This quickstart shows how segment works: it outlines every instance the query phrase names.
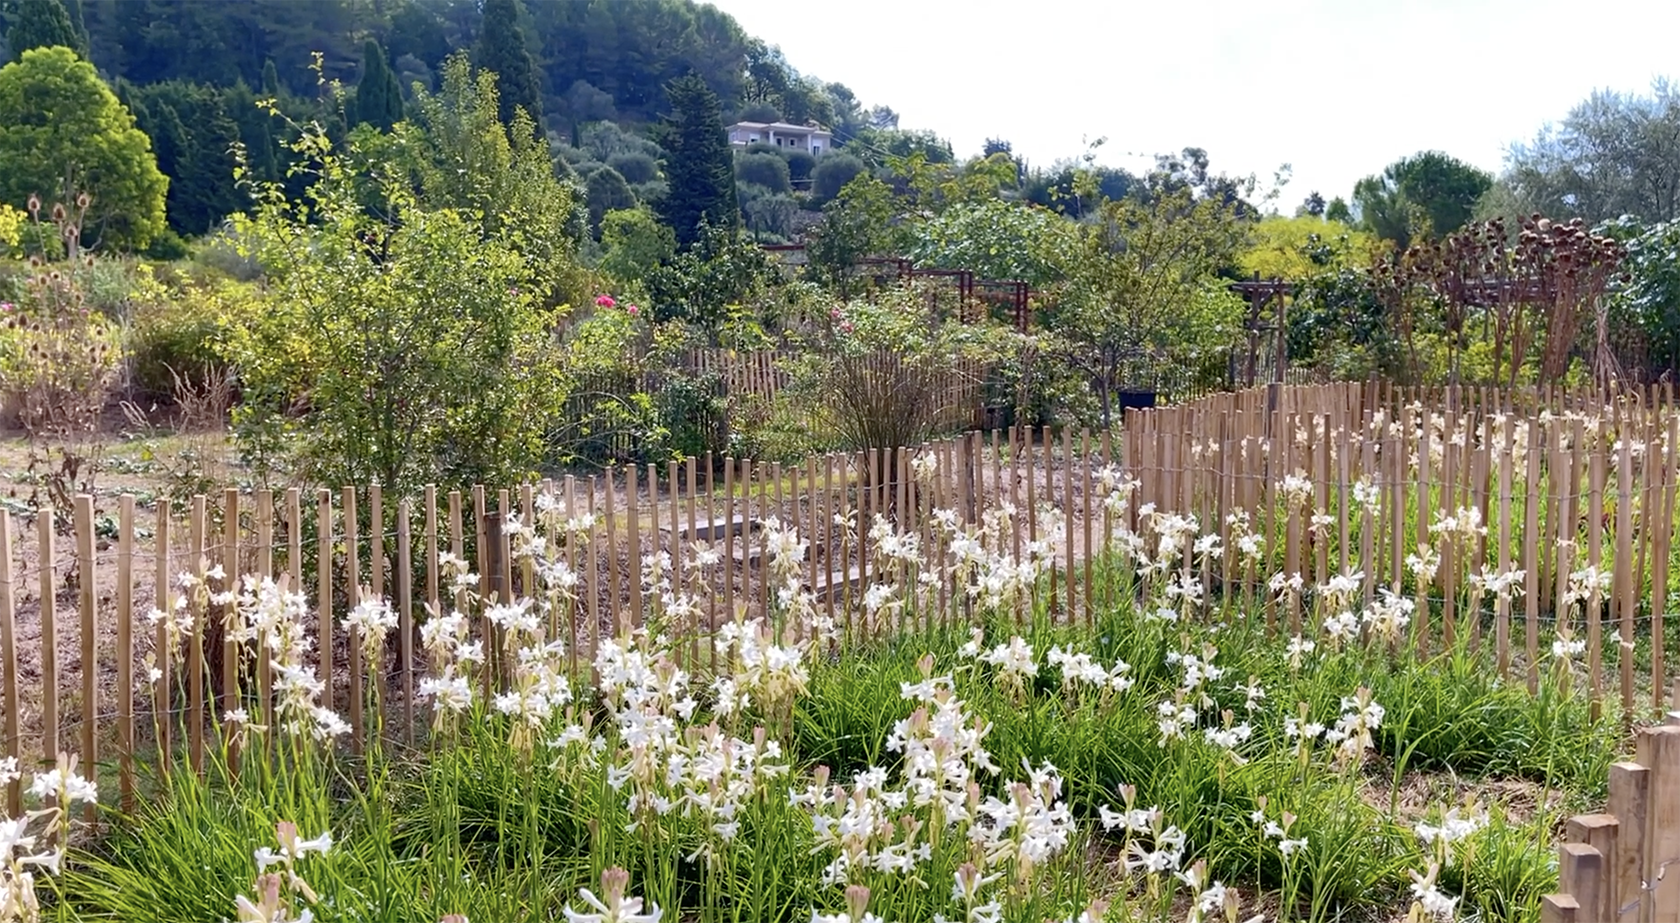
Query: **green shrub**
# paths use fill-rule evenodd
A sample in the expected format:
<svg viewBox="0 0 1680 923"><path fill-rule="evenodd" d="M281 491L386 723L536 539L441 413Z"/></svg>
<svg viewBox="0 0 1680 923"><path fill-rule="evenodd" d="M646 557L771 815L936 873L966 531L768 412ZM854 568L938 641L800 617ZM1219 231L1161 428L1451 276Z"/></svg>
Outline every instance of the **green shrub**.
<svg viewBox="0 0 1680 923"><path fill-rule="evenodd" d="M775 193L786 193L791 191L790 171L788 163L781 157L773 154L753 153L737 157L735 164L735 173L738 183L760 185Z"/></svg>
<svg viewBox="0 0 1680 923"><path fill-rule="evenodd" d="M865 172L865 165L857 157L847 154L830 154L818 160L812 174L814 196L817 202L824 203L836 197L844 187L856 177Z"/></svg>
<svg viewBox="0 0 1680 923"><path fill-rule="evenodd" d="M657 179L659 173L657 161L647 154L638 152L627 152L614 155L608 159L607 165L618 172L627 182L633 185L651 182Z"/></svg>
<svg viewBox="0 0 1680 923"><path fill-rule="evenodd" d="M232 278L167 286L157 282L149 267L142 266L135 290L136 302L128 335L129 382L136 396L155 401L169 401L175 394L176 376L189 383L225 374L231 368L219 344L224 327L248 327L263 309L257 289Z"/></svg>

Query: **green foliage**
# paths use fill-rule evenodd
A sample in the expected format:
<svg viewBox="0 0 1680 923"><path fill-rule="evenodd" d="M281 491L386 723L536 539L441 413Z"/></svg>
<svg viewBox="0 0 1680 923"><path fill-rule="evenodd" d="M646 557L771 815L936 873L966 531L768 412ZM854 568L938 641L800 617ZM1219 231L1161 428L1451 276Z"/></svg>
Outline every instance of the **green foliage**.
<svg viewBox="0 0 1680 923"><path fill-rule="evenodd" d="M787 193L792 189L790 172L788 162L777 155L765 153L749 153L735 158L735 176L738 182L756 184L777 193Z"/></svg>
<svg viewBox="0 0 1680 923"><path fill-rule="evenodd" d="M627 151L613 154L607 158L606 164L620 174L626 182L633 185L652 182L658 179L659 171L657 160L647 153Z"/></svg>
<svg viewBox="0 0 1680 923"><path fill-rule="evenodd" d="M648 286L656 320L681 319L694 324L715 338L721 332L733 308L751 304L779 279L778 271L768 256L755 244L743 238L729 225L701 224L697 241L649 275Z"/></svg>
<svg viewBox="0 0 1680 923"><path fill-rule="evenodd" d="M691 75L674 81L667 87L672 112L662 127L659 141L667 153L666 170L669 192L659 208L662 216L675 232L680 247L686 249L703 239L705 225L731 230L739 226L739 218L733 171L733 156L730 150L717 97L700 77Z"/></svg>
<svg viewBox="0 0 1680 923"><path fill-rule="evenodd" d="M362 77L356 88L354 108L356 122L369 124L383 131L388 131L403 118L403 97L395 74L387 62L385 53L376 41L370 39L364 44Z"/></svg>
<svg viewBox="0 0 1680 923"><path fill-rule="evenodd" d="M1017 353L1020 339L1012 330L987 323L966 323L953 307L922 286L897 286L860 299L833 304L816 348L801 357L795 374L808 416L839 436L845 448L895 448L921 444L936 434L967 425L973 408L951 405L952 386L966 369Z"/></svg>
<svg viewBox="0 0 1680 923"><path fill-rule="evenodd" d="M632 209L638 204L634 194L622 175L608 165L589 173L586 181L587 201L591 225L598 228L603 216L610 211Z"/></svg>
<svg viewBox="0 0 1680 923"><path fill-rule="evenodd" d="M1594 229L1596 233L1606 233L1622 241L1628 250L1623 266L1625 279L1616 286L1610 300L1612 315L1618 323L1637 332L1643 341L1648 371L1652 372L1680 368L1680 221L1647 224L1629 216Z"/></svg>
<svg viewBox="0 0 1680 923"><path fill-rule="evenodd" d="M518 0L484 0L479 38L473 57L476 67L497 75L500 94L498 114L502 122L512 126L516 109L522 109L531 122L540 126L543 112L539 74L533 58L527 48L524 33L519 23L520 15Z"/></svg>
<svg viewBox="0 0 1680 923"><path fill-rule="evenodd" d="M1111 423L1114 397L1125 384L1126 369L1137 362L1150 366L1170 360L1195 361L1234 342L1244 307L1213 275L1233 258L1244 233L1234 206L1213 198L1192 199L1188 190L1166 194L1146 203L1130 199L1105 203L1097 220L1081 227L1076 250L1068 257L1069 279L1057 306L1045 316L1047 325L1059 340L1055 347L1069 364L1087 374L1098 397L1103 425Z"/></svg>
<svg viewBox="0 0 1680 923"><path fill-rule="evenodd" d="M220 347L224 329L247 330L258 324L266 307L257 287L228 277L193 278L174 275L162 278L144 263L138 267L132 295L134 306L127 338L130 383L141 397L160 402L175 398L177 380L191 385L225 377L233 370Z"/></svg>
<svg viewBox="0 0 1680 923"><path fill-rule="evenodd" d="M1373 241L1369 234L1339 222L1304 215L1296 218L1268 217L1250 226L1248 245L1238 258L1238 264L1245 277L1256 273L1264 279L1302 280L1318 271L1321 265L1312 255L1313 248L1324 242L1331 242L1348 257L1349 265L1360 267L1368 265Z"/></svg>
<svg viewBox="0 0 1680 923"><path fill-rule="evenodd" d="M209 86L173 81L128 89L137 106L138 126L152 138L159 170L170 178L167 200L168 226L180 235L195 236L204 234L230 214L243 209L250 199L237 186L236 173L238 165L233 148L242 141L241 127L231 118L224 102L224 92ZM277 165L271 148L258 150L265 162L257 167L271 178L276 178ZM225 95L256 109L248 90L243 97L229 90Z"/></svg>
<svg viewBox="0 0 1680 923"><path fill-rule="evenodd" d="M1353 194L1354 206L1359 210L1362 226L1381 239L1394 242L1402 249L1409 245L1415 232L1426 228L1426 236L1439 239L1459 229L1471 218L1478 200L1492 185L1492 177L1484 171L1437 151L1425 151L1399 160L1388 166L1381 175L1365 177L1356 184Z"/></svg>
<svg viewBox="0 0 1680 923"><path fill-rule="evenodd" d="M1507 167L1496 189L1502 201L1491 203L1488 211L1523 218L1535 212L1561 218L1580 217L1590 224L1631 215L1650 223L1680 220L1680 86L1661 78L1653 81L1648 94L1599 89L1574 107L1560 123L1545 126L1530 143L1513 145L1508 153Z"/></svg>
<svg viewBox="0 0 1680 923"><path fill-rule="evenodd" d="M902 130L895 128L869 127L855 133L855 139L847 144L848 151L866 160L872 167L885 167L890 158L906 158L919 154L930 164L950 164L956 160L950 143L928 130Z"/></svg>
<svg viewBox="0 0 1680 923"><path fill-rule="evenodd" d="M21 210L0 202L0 256L11 257L19 255L18 248L22 239L22 234L27 215Z"/></svg>
<svg viewBox="0 0 1680 923"><path fill-rule="evenodd" d="M7 166L0 174L0 202L22 207L33 196L39 196L49 209L55 204L70 205L75 194L86 193L91 199L82 231L84 243L141 249L163 228L168 180L159 172L148 138L90 65L66 48L33 49L0 70L0 162Z"/></svg>
<svg viewBox="0 0 1680 923"><path fill-rule="evenodd" d="M404 182L352 173L358 150L335 154L326 139L310 131L300 143L318 175L305 200L290 200L279 186L260 187L258 208L235 222L242 250L260 260L268 276L265 313L245 327L229 327L224 347L236 365L245 399L235 429L248 456L280 450L295 475L324 483L379 483L402 493L428 482L455 485L510 482L526 475L540 458L545 430L559 398L550 344L557 312L549 306L550 276L520 249L526 243L515 228L485 227L477 215L415 201ZM381 195L376 213L365 211L358 201L370 180Z"/></svg>
<svg viewBox="0 0 1680 923"><path fill-rule="evenodd" d="M1287 318L1287 344L1291 364L1319 369L1326 377L1339 380L1366 378L1374 374L1398 374L1401 370L1400 344L1387 308L1379 297L1370 272L1370 251L1355 244L1358 231L1333 237L1310 235L1297 252L1304 265Z"/></svg>
<svg viewBox="0 0 1680 923"><path fill-rule="evenodd" d="M783 148L781 154L787 165L791 182L803 189L811 179L818 159L808 152L793 148Z"/></svg>
<svg viewBox="0 0 1680 923"><path fill-rule="evenodd" d="M845 187L866 170L864 163L856 157L846 153L826 155L818 159L812 174L812 191L814 201L819 204L825 204L838 196Z"/></svg>
<svg viewBox="0 0 1680 923"><path fill-rule="evenodd" d="M25 51L56 46L66 47L85 58L88 51L86 33L79 33L62 0L18 0L6 40L14 59L20 59Z"/></svg>
<svg viewBox="0 0 1680 923"><path fill-rule="evenodd" d="M619 292L634 289L645 292L645 282L659 267L676 255L676 243L674 233L645 208L607 211L600 221L601 243L604 251L598 269L614 282Z"/></svg>
<svg viewBox="0 0 1680 923"><path fill-rule="evenodd" d="M811 268L819 280L836 288L842 300L848 296L852 271L862 259L886 251L891 237L889 223L894 216L895 204L890 188L865 172L847 183L838 196L824 206L822 222L807 234L806 246Z"/></svg>
<svg viewBox="0 0 1680 923"><path fill-rule="evenodd" d="M398 167L416 174L422 204L477 216L484 234L500 239L534 262L537 270L562 283L561 291L568 299L582 297L584 285L562 277L575 267L574 256L588 225L587 203L581 191L558 177L545 144L531 119L517 116L505 128L499 121L499 101L494 74L475 73L464 55L454 55L442 65L442 85L437 95L421 92L414 98L414 125L397 127L395 159ZM390 169L382 162L376 169Z"/></svg>
<svg viewBox="0 0 1680 923"><path fill-rule="evenodd" d="M1044 208L1014 205L995 198L957 204L926 220L915 222L909 231L910 245L905 254L919 266L971 270L977 278L1026 281L1035 289L1043 289L1062 279L1067 269L1062 263L1071 251L1076 230L1072 224Z"/></svg>

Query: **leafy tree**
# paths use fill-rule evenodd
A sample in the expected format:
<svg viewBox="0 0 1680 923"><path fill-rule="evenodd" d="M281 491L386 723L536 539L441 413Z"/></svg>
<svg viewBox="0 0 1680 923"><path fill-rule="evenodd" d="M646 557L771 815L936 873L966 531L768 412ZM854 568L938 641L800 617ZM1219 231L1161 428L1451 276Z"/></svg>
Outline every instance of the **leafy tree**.
<svg viewBox="0 0 1680 923"><path fill-rule="evenodd" d="M1326 220L1340 222L1346 224L1350 224L1354 221L1351 209L1345 200L1338 196L1330 200L1325 209L1323 216Z"/></svg>
<svg viewBox="0 0 1680 923"><path fill-rule="evenodd" d="M551 332L558 316L548 295L548 275L511 244L512 229L485 235L477 217L452 208L428 208L415 201L405 183L356 174L357 151L335 152L323 135L309 131L298 144L317 179L302 200L289 199L279 184L261 185L253 214L235 218L242 254L260 260L267 273L267 312L228 332L224 347L234 360L245 396L234 423L244 451L291 468L293 474L326 483L376 483L403 494L430 482L454 485L507 482L526 476L540 458L545 430L560 398ZM366 209L360 200L369 181L379 189L379 208ZM292 417L287 410L305 400L310 412Z"/></svg>
<svg viewBox="0 0 1680 923"><path fill-rule="evenodd" d="M1315 190L1308 195L1297 210L1297 216L1323 217L1326 209L1326 203L1322 195Z"/></svg>
<svg viewBox="0 0 1680 923"><path fill-rule="evenodd" d="M660 223L655 215L643 208L608 211L600 221L603 255L597 268L616 283L619 291L642 287L649 275L676 255L676 239L670 228Z"/></svg>
<svg viewBox="0 0 1680 923"><path fill-rule="evenodd" d="M267 58L264 62L261 75L261 84L263 95L269 98L278 98L282 92L277 70L272 58Z"/></svg>
<svg viewBox="0 0 1680 923"><path fill-rule="evenodd" d="M826 203L836 197L846 186L867 169L863 161L847 153L829 154L817 160L812 176L812 192L817 203Z"/></svg>
<svg viewBox="0 0 1680 923"><path fill-rule="evenodd" d="M637 152L616 153L606 159L606 165L619 172L627 183L636 184L652 182L658 179L659 169L655 158L645 153Z"/></svg>
<svg viewBox="0 0 1680 923"><path fill-rule="evenodd" d="M1426 151L1399 160L1388 166L1381 175L1365 177L1355 185L1353 202L1364 228L1382 239L1392 241L1402 248L1408 246L1419 217L1427 221L1430 234L1437 238L1446 236L1464 225L1472 217L1477 201L1492 186L1492 177L1484 171L1437 151Z"/></svg>
<svg viewBox="0 0 1680 923"><path fill-rule="evenodd" d="M970 269L980 278L1026 281L1039 290L1063 278L1066 267L1062 265L1076 232L1073 225L1050 211L1031 205L1021 206L993 199L957 204L924 221L916 222L910 232L911 244L905 254L917 264L939 268Z"/></svg>
<svg viewBox="0 0 1680 923"><path fill-rule="evenodd" d="M869 162L871 166L884 166L889 157L909 157L919 152L928 162L936 164L951 163L956 159L949 142L926 130L900 130L895 127L887 128L878 127L861 130L854 141L847 144L853 153ZM892 118L896 126L896 114Z"/></svg>
<svg viewBox="0 0 1680 923"><path fill-rule="evenodd" d="M355 101L355 119L358 124L369 124L383 131L389 131L403 116L403 97L395 75L386 60L385 54L376 41L369 39L364 46L362 77L356 88Z"/></svg>
<svg viewBox="0 0 1680 923"><path fill-rule="evenodd" d="M1643 340L1647 372L1653 377L1680 368L1680 258L1680 220L1647 224L1632 216L1625 216L1596 229L1622 241L1626 244L1625 276L1614 289L1611 299L1611 311L1620 324L1637 332Z"/></svg>
<svg viewBox="0 0 1680 923"><path fill-rule="evenodd" d="M1572 109L1561 124L1543 129L1531 143L1515 145L1508 152L1507 167L1499 183L1509 198L1508 212L1524 216L1534 213L1581 218L1590 223L1631 215L1652 223L1680 219L1680 88L1666 79L1654 80L1649 95L1598 91Z"/></svg>
<svg viewBox="0 0 1680 923"><path fill-rule="evenodd" d="M135 126L133 117L87 63L66 47L26 50L20 59L0 68L0 164L0 201L20 207L34 194L48 203L66 204L80 193L91 198L82 231L90 240L121 247L142 248L163 228L168 180L159 172L148 137Z"/></svg>
<svg viewBox="0 0 1680 923"><path fill-rule="evenodd" d="M731 307L749 303L777 279L777 269L766 254L754 243L742 239L733 225L714 226L704 218L695 243L651 274L648 283L656 321L679 319L693 323L716 337L728 318Z"/></svg>
<svg viewBox="0 0 1680 923"><path fill-rule="evenodd" d="M735 159L735 174L737 181L744 183L752 183L765 187L773 192L784 193L791 191L791 179L787 161L777 155L764 153L749 153Z"/></svg>
<svg viewBox="0 0 1680 923"><path fill-rule="evenodd" d="M850 182L823 209L823 220L807 234L806 249L812 271L818 279L837 289L842 299L849 297L852 270L865 258L889 249L891 236L890 222L895 212L894 198L888 185L863 172Z"/></svg>
<svg viewBox="0 0 1680 923"><path fill-rule="evenodd" d="M793 148L783 148L780 154L787 164L789 173L790 181L801 188L810 181L818 159L808 152Z"/></svg>
<svg viewBox="0 0 1680 923"><path fill-rule="evenodd" d="M672 82L666 89L673 108L660 133L660 143L667 153L666 172L669 191L660 208L663 219L674 229L680 246L686 249L700 240L702 224L710 223L714 228L731 229L738 227L739 218L734 185L733 162L717 97L699 76L691 75Z"/></svg>
<svg viewBox="0 0 1680 923"><path fill-rule="evenodd" d="M394 61L410 55L427 68L436 68L451 51L442 21L435 12L420 2L405 2L391 15L389 32L386 41L387 50Z"/></svg>
<svg viewBox="0 0 1680 923"><path fill-rule="evenodd" d="M24 52L36 48L60 46L69 48L81 56L87 56L86 33L79 33L63 0L19 0L6 38L14 60L20 60Z"/></svg>
<svg viewBox="0 0 1680 923"><path fill-rule="evenodd" d="M503 240L538 265L560 269L573 266L575 252L587 230L588 216L584 198L574 186L557 176L546 145L529 117L518 113L506 127L501 123L496 76L486 72L475 73L465 55L456 54L444 63L439 94L419 93L414 100L414 121L397 126L398 146L419 178L420 198L427 207L454 209L464 214L477 215L486 236Z"/></svg>
<svg viewBox="0 0 1680 923"><path fill-rule="evenodd" d="M1300 281L1319 271L1323 262L1314 255L1319 246L1329 242L1348 255L1347 265L1359 267L1369 266L1373 238L1367 233L1342 223L1307 215L1291 218L1269 217L1248 227L1248 244L1238 258L1238 265L1245 277L1257 273L1261 278Z"/></svg>
<svg viewBox="0 0 1680 923"><path fill-rule="evenodd" d="M512 124L514 110L521 107L535 124L541 125L542 116L541 88L537 68L526 46L524 33L519 24L519 9L517 0L485 0L479 41L474 56L474 63L481 69L496 73L501 93L498 112L504 124Z"/></svg>
<svg viewBox="0 0 1680 923"><path fill-rule="evenodd" d="M178 80L138 88L131 93L138 106L136 113L139 127L152 138L159 168L170 180L167 201L169 226L176 233L188 236L201 235L231 212L241 209L247 200L236 184L234 146L243 139L239 126L229 117L223 98L237 98L234 93ZM271 149L267 150L267 178L276 178Z"/></svg>
<svg viewBox="0 0 1680 923"><path fill-rule="evenodd" d="M1046 317L1064 359L1087 375L1100 404L1101 423L1110 425L1116 392L1124 386L1127 370L1140 363L1151 366L1173 361L1192 362L1234 341L1243 306L1213 274L1230 261L1243 236L1235 206L1214 198L1195 199L1187 187L1146 202L1128 199L1104 203L1096 220L1083 226L1075 248L1066 261L1071 273L1061 300Z"/></svg>

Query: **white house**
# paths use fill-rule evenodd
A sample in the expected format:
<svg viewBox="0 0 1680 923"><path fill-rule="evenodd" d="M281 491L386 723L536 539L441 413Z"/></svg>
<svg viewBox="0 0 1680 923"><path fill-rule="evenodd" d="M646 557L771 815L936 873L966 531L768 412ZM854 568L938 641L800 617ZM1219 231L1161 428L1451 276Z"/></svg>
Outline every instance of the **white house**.
<svg viewBox="0 0 1680 923"><path fill-rule="evenodd" d="M757 143L797 149L817 156L832 148L832 133L814 124L802 126L783 122L762 123L758 122L739 122L728 127L729 140L732 146L743 147Z"/></svg>

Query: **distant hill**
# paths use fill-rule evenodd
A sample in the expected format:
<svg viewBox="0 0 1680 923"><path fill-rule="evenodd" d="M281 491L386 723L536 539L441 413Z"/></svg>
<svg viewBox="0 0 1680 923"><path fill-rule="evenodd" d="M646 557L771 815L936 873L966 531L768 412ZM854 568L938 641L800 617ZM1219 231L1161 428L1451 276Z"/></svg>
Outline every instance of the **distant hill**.
<svg viewBox="0 0 1680 923"><path fill-rule="evenodd" d="M363 43L370 37L382 44L406 96L413 81L430 86L444 57L457 50L474 48L483 15L475 0L67 0L84 20L92 62L110 79L142 85L174 80L225 87L241 81L261 88L268 61L281 88L298 96L315 96L317 76L311 67L315 53L321 53L324 76L353 86L361 77ZM655 120L663 110L665 82L693 71L720 96L726 114L735 115L745 107L769 105L790 120L813 118L846 132L863 126L865 117L847 88L802 78L772 49L746 33L732 17L711 5L682 0L522 0L519 16L527 47L538 67L548 129L570 134L573 123L606 120L635 124Z"/></svg>

